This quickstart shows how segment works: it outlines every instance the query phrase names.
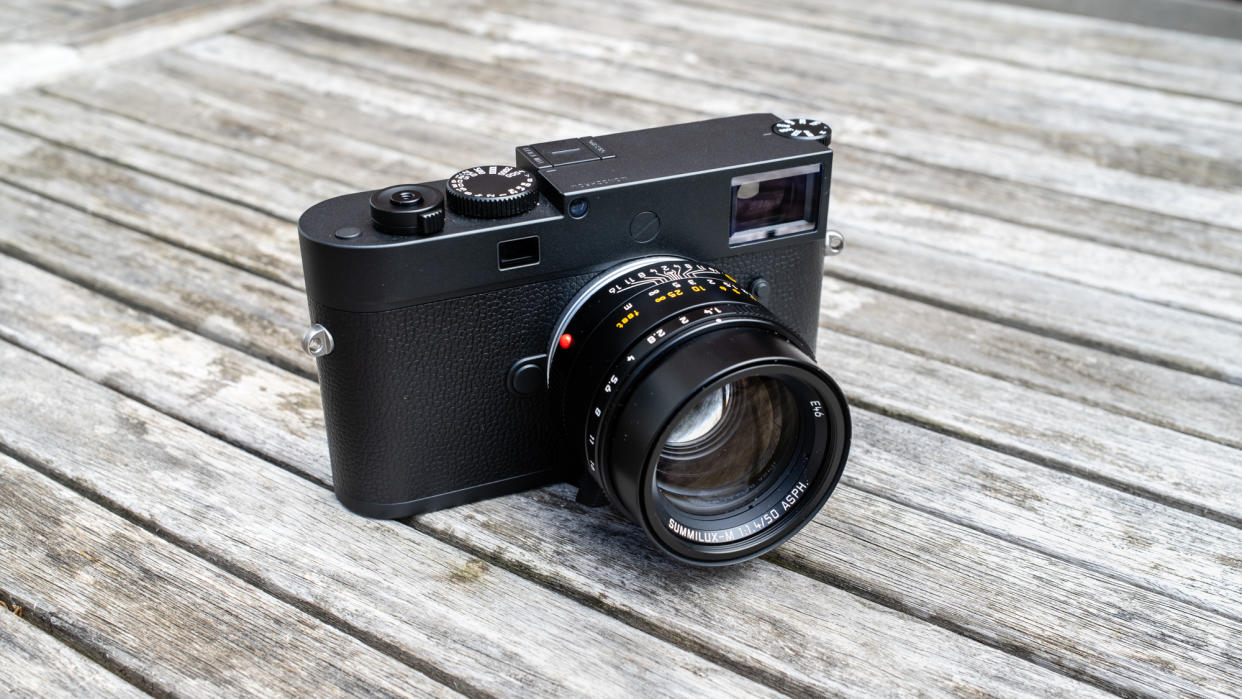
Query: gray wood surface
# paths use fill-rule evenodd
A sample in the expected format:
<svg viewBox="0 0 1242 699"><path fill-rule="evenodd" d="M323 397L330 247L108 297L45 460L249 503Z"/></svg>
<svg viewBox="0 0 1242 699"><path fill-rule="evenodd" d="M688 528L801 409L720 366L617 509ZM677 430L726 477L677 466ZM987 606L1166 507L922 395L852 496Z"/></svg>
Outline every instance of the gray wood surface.
<svg viewBox="0 0 1242 699"><path fill-rule="evenodd" d="M1238 695L1242 690L1242 113L1240 44L969 0L796 0L763 6L741 0L625 0L587 10L574 2L228 2L0 2L0 601L24 610L0 613L0 689L22 693L167 694L771 695ZM441 177L463 164L510 159L513 144L749 111L819 115L833 123L837 155L830 222L848 236L847 253L826 261L818 354L855 406L851 465L825 512L789 543L761 560L723 571L693 571L663 559L615 512L580 508L563 485L397 522L357 519L333 501L314 364L295 345L307 320L294 220L309 203L350 190Z"/></svg>
<svg viewBox="0 0 1242 699"><path fill-rule="evenodd" d="M189 552L125 520L7 456L0 456L0 495L5 503L0 519L6 533L0 544L5 566L0 572L0 584L11 604L22 606L24 615L49 626L53 632L89 649L93 656L146 691L210 697L219 693L323 693L340 696L362 693L382 695L446 695L452 693L411 668L311 616L277 600ZM112 424L83 425L84 433L103 440L109 430L143 431L141 421L118 414ZM0 347L0 356L20 363L7 365L6 372L26 371L20 351ZM8 682L15 682L22 669L8 664L1 669ZM19 389L5 374L7 389Z"/></svg>
<svg viewBox="0 0 1242 699"><path fill-rule="evenodd" d="M0 692L8 696L43 694L72 695L86 695L123 698L145 696L141 691L50 635L42 631L7 608L0 609L0 674Z"/></svg>
<svg viewBox="0 0 1242 699"><path fill-rule="evenodd" d="M1080 599L1118 599L1118 607L1138 601L1163 610L1157 619L1136 622L1132 634L1176 633L1175 629L1195 629L1183 642L1188 649L1207 632L1223 650L1241 627L1224 619L1206 622L1194 606L1239 618L1236 589L1217 586L1236 583L1231 566L1214 555L1234 538L1237 530L1165 508L1154 513L1147 501L1048 472L1038 467L862 411L854 459L861 469L846 476L847 485L887 496L917 510L932 511L948 520L1020 542L1052 557L1091 563L1139 587L1184 599L1190 606L1153 598L1125 584L1080 580L1091 591L1068 590L1054 596L1059 609L1077 609ZM20 281L14 306L39 312L0 314L0 335L248 449L263 453L323 484L328 481L317 392L311 382L142 315L20 262L0 266L5 276ZM550 512L514 511L509 520L527 523L502 539L506 545L480 549L485 556L512 559L514 550L538 545L539 557L511 561L522 568L540 567L553 585L566 585L564 549L583 529L563 520L591 514L550 500ZM1014 604L984 628L1038 648L1021 619L1047 603L1042 584L1022 572L1022 566L1052 567L1058 576L1071 577L1056 561L1028 553L998 576L991 561L967 561L965 574L980 581L978 602L985 603L1000 585L1015 592ZM644 595L621 596L601 569L587 569L574 588L610 608L655 604L662 596L663 568ZM684 619L677 633L698 633L710 645L721 632L742 627L743 614L721 629L704 623L705 615L680 598L673 608L662 608L659 618ZM483 506L475 506L420 520L432 533L459 536L457 523ZM1063 648L1048 659L1092 673L1099 655L1083 656L1071 639ZM883 500L864 500L870 507L865 521L885 522L919 516ZM1185 672L1232 675L1229 658L1204 662L1188 653ZM1067 626L1067 634L1089 633L1098 616L1090 607L1079 609L1084 627ZM893 533L882 523L866 546L892 546ZM630 546L643 567L651 565L650 552L639 537ZM926 570L896 569L884 577L904 580L928 575ZM945 550L957 548L956 537L988 539L978 534L958 533L942 542ZM145 380L154 365L166 380L156 386ZM858 586L878 593L892 593L870 580ZM838 548L837 535L825 535L822 548ZM800 619L785 619L788 631L801 628ZM845 567L852 565L847 555L829 565ZM1204 541L1200 549L1187 549L1186 540ZM912 452L908 444L927 444L925 452ZM1034 608L1017 601L1034 598L1041 603ZM617 553L609 551L608 566L617 566ZM256 420L253 415L276 416L275 420ZM922 478L911 479L912 466ZM955 505L970 502L968 511Z"/></svg>
<svg viewBox="0 0 1242 699"><path fill-rule="evenodd" d="M175 459L121 434L111 434L106 450L133 463L119 480L116 466L99 467L85 462L88 454L101 455L98 445L68 455L54 446L66 438L48 435L38 444L20 437L46 423L55 405L29 407L0 424L0 442L42 461L82 465L65 467L64 477L88 481L101 497L154 518L153 525L208 548L279 590L330 612L348 601L368 628L392 626L396 635L416 617L426 638L407 641L418 658L452 651L444 666L479 662L457 649L438 649L438 641L455 623L489 630L476 643L496 647L567 647L521 681L527 686L553 685L559 675L626 687L626 676L610 677L588 663L609 663L591 650L624 658L618 643L648 657L634 664L658 667L676 657L654 639L625 641L604 616L591 620L566 612L586 627L563 628L553 622L559 606L568 602L534 588L496 584L495 597L483 599L476 583L458 591L438 575L424 581L424 589L409 589L414 582L399 575L402 565L425 567L448 554L408 528L392 527L388 538L375 533L379 524L348 515L332 502L330 494L277 470L254 486L259 463L225 447L197 446L192 460ZM629 526L625 538L595 548L595 588L575 595L617 613L632 605L649 610L643 623L673 638L690 637L700 652L764 677L767 683L794 693L862 690L888 692L972 687L987 692L1082 691L1030 666L910 617L898 616L800 576L786 577L772 565L754 565L731 585L720 584L721 571L693 571L659 558ZM41 317L59 319L47 328L81 326L73 317L95 319L94 352L71 351L66 332L50 343L6 317L3 334L34 347L63 349L53 357L88 375L108 370L104 382L245 446L290 455L274 442L301 433L299 449L314 457L289 465L322 483L328 481L317 392L311 383L105 300L16 261L4 270L31 292L20 299L38 305ZM590 519L568 528L546 513L521 517L514 546L545 548L544 567L557 566L566 532L580 532ZM917 648L917 654L887 660L900 672L874 677L868 662L847 657L853 643L862 639L875 648ZM189 442L192 432L124 402L117 412L140 412L146 432L138 436L161 444ZM765 596L736 598L736 585L755 586L804 606L798 616L773 614ZM164 482L173 467L193 472L179 477L203 491L180 494ZM700 601L686 595L672 601L663 593L676 574L684 587L702 588ZM46 380L33 367L16 366L13 385ZM476 558L441 563L450 570L491 569ZM145 384L152 363L162 367L164 394ZM269 542L261 551L238 550L236 543L259 537ZM472 620L470 609L480 605L505 621ZM256 390L285 409L256 410ZM266 425L254 415L287 415L287 424ZM282 504L280 521L261 504L271 497ZM831 616L838 634L821 634L818 620ZM314 575L321 590L289 582ZM368 598L385 600L385 608L363 612ZM443 600L444 611L425 607L428 595ZM676 692L665 667L661 691ZM773 649L768 642L778 633L790 641ZM110 421L104 413L81 418L92 423ZM452 634L460 645L469 640L463 627ZM107 348L111 337L124 338L128 346ZM264 512L251 520L238 520L238 512ZM164 471L147 474L147 464L162 463ZM90 386L76 385L65 389L81 396ZM189 499L193 514L174 511ZM573 648L574 662L556 659ZM171 507L152 506L151 494ZM250 418L236 413L237 406L251 410ZM292 404L303 406L298 414L288 414ZM201 408L178 415L193 402ZM621 570L617 557L633 561ZM456 508L452 520L469 511ZM98 324L114 316L116 325ZM352 571L345 578L335 568Z"/></svg>

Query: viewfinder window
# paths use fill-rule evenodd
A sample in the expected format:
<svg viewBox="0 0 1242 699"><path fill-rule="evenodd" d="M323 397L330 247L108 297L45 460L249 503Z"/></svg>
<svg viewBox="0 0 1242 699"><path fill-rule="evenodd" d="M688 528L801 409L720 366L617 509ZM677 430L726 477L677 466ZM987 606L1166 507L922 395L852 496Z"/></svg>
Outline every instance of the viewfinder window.
<svg viewBox="0 0 1242 699"><path fill-rule="evenodd" d="M732 179L732 218L729 245L735 245L815 230L818 217L821 165L815 164L739 176Z"/></svg>

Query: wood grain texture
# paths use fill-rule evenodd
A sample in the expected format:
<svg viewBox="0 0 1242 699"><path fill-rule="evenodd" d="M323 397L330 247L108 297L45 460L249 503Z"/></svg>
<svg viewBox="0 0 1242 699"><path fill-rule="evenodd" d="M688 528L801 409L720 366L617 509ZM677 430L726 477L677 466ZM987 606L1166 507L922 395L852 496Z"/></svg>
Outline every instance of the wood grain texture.
<svg viewBox="0 0 1242 699"><path fill-rule="evenodd" d="M588 662L591 649L579 635L600 633L599 651L616 643L615 621L592 614L580 619L563 610L568 601L545 592L493 580L495 595L528 610L518 614L494 601L483 605L478 589L458 590L437 576L430 580L404 573L433 567L493 569L466 557L453 562L451 550L390 523L362 520L342 510L326 491L297 480L278 470L261 467L224 446L195 442L193 463L169 463L170 456L142 459L143 446L113 434L107 448L142 464L159 464L161 475L143 476L85 464L66 466L65 473L165 530L192 541L252 575L309 604L352 609L350 622L378 634L427 633L426 645L443 633L468 644L454 624L475 626L468 617L440 620L418 600L429 594L459 609L481 607L515 618L502 623L492 619L485 626L504 638L529 637L537 631L504 631L510 623L558 627L560 614L573 630L550 628ZM693 570L664 559L627 523L623 552L619 542L599 543L587 557L603 567L626 557L635 572L645 570L643 587L613 585L619 574L597 570L592 588L573 591L580 599L788 691L896 691L932 687L1028 693L1042 686L1067 690L1075 686L1008 656L826 586L762 564L727 575L716 570ZM22 280L22 301L37 302L36 284L51 284L59 291L46 297L63 299L59 309L43 306L59 327L76 327L81 342L93 319L115 318L117 333L97 330L90 360L83 353L18 327L18 319L7 317L0 332L46 352L75 368L253 450L271 450L280 460L301 453L315 458L291 465L323 483L329 479L316 391L310 382L103 300L18 262L5 263L5 277ZM509 523L514 532L539 532L545 567L555 566L562 556L553 542L592 523L556 523L547 513ZM113 410L142 413L146 441L177 442L160 432L186 433L186 429L123 401ZM682 576L703 599L667 596L668 576ZM202 480L205 466L213 474L211 491L179 492L169 483ZM770 595L796 602L803 611L777 614L767 607ZM0 427L0 440L22 440L27 427L10 423ZM897 671L890 677L871 677L876 652ZM166 378L158 387L143 379L154 361ZM51 415L28 411L28 419L60 430ZM101 450L82 448L75 455L55 455L58 463L84 458ZM673 658L660 641L631 641ZM237 521L236 511L261 511L266 519ZM366 595L386 601L381 609L364 612ZM908 663L884 649L913 648ZM499 560L524 571L524 559L506 555ZM764 589L765 595L736 597L737 589ZM127 323L146 328L141 337L125 332ZM229 492L256 491L240 504ZM74 387L76 394L92 398L98 389ZM613 682L595 670L585 673L608 686ZM47 446L23 447L50 459ZM282 504L277 514L267 503L275 496ZM159 492L162 506L149 503L151 492ZM290 412L292 402L301 401L304 411ZM635 616L634 607L660 612ZM412 618L419 618L418 631L406 628ZM562 591L565 585L548 579L545 583ZM808 668L808 652L819 660ZM419 658L433 653L419 646ZM178 357L174 367L161 358ZM831 633L823 624L834 618Z"/></svg>
<svg viewBox="0 0 1242 699"><path fill-rule="evenodd" d="M844 159L836 178L837 184L864 181L875 188L899 191L902 195L946 201L952 206L1065 234L1234 271L1242 270L1242 244L1236 232L1089 199L1073 193L1049 191L959 169L938 167L848 145L837 156ZM554 81L552 76L511 75L511 69L450 54L425 57L426 51L372 41L369 35L341 34L338 26L277 23L279 31L257 27L246 33L302 51L311 51L359 62L380 61L410 80L416 74L451 91L474 85L484 94L495 81L517 82L514 99L579 114L598 108L598 92ZM273 60L238 60L237 53L254 49L231 42L226 50L208 50L211 41L190 48L203 60L177 72L177 79L214 87L219 94L230 95L240 77L235 71L218 78L203 62L225 61L235 69L282 76ZM388 120L389 132L374 112L379 104L320 120L322 127L335 128L348 122L350 135L362 135L375 143L419 143L418 153L428 148L444 150L444 139L399 131L405 125ZM652 105L644 93L611 100L607 109L617 128L707 115L690 105ZM243 82L271 102L306 101L290 111L304 116L325 110L321 101L306 100L307 92L292 92L280 82ZM466 152L444 156L458 163L473 155L473 134L468 139L454 138ZM334 92L333 101L357 101L363 90ZM112 96L99 104L132 111L128 102ZM297 71L302 74L322 72L323 65L310 64ZM146 110L146 119L157 119L161 112ZM165 104L164 109L177 114L176 106ZM89 84L69 88L90 90ZM849 131L837 128L848 140Z"/></svg>
<svg viewBox="0 0 1242 699"><path fill-rule="evenodd" d="M304 5L317 0L281 0L206 2L199 0L147 0L85 12L69 10L47 15L0 34L0 58L5 59L5 70L0 71L0 94L26 89L84 71L168 48L260 19L293 6Z"/></svg>
<svg viewBox="0 0 1242 699"><path fill-rule="evenodd" d="M1022 556L1069 579L1077 564L1131 584L1092 579L1086 597L1128 600L1155 615L1131 621L1125 639L1166 637L1170 629L1192 629L1224 647L1233 622L1212 619L1201 608L1239 617L1236 567L1228 558L1237 530L1068 476L863 411L856 411L856 440L846 483L977 531L961 535L986 548L989 533L1035 550ZM1 265L17 307L39 308L38 315L0 314L0 334L238 444L282 461L324 483L329 480L317 394L312 383L185 332L175 330L16 261ZM1124 675L1159 684L1222 675L1181 654L1194 645L1188 638L1160 646L1187 667L1180 674L1136 665L1130 640L1078 649L1066 637L1050 649L1043 634L1032 636L1023 619L1045 607L1013 604L988 612L987 595L998 585L1057 609L1074 608L1078 623L1101 638L1117 608L1079 608L1079 591L1064 591L1050 601L1040 582L1012 572L996 580L991 562L961 562L980 582L976 595L957 605L934 595L897 594L893 588L855 582L858 589L893 599L923 615L954 617L985 639L1003 638L1006 645L1107 684ZM468 521L476 505L421 519L420 526L524 570L534 567L555 587L564 588L565 539L577 537L594 514L562 512L568 505L549 501L552 512L512 512L508 522L522 521L506 547L480 545L480 530ZM583 572L571 591L624 617L656 603L648 599L668 570L660 566L649 582L653 591L623 593L605 582L613 578L601 568ZM666 632L720 652L710 639L729 634L729 624L705 625L703 612L682 605L679 612L661 606L658 615ZM928 578L927 571L901 568L919 557L914 550L884 548L892 537L886 527L877 527L869 544L884 549L891 579ZM630 526L612 519L608 531L629 531L636 569L651 565L654 554ZM622 558L611 535L598 541L610 567ZM800 535L823 538L813 546L833 548L832 533L811 530ZM758 668L781 667L782 659L768 654L753 661ZM166 379L155 386L145 380L154 365ZM796 618L784 620L791 633L803 627ZM1094 654L1112 653L1107 670ZM946 527L922 515L930 531ZM602 553L588 549L581 554L589 561ZM839 575L835 567L819 573L827 577ZM944 541L943 551L955 550L953 540ZM878 499L872 508L894 507ZM872 513L867 519L886 520L884 514ZM828 514L838 513L835 497Z"/></svg>
<svg viewBox="0 0 1242 699"><path fill-rule="evenodd" d="M1241 522L1233 467L1238 457L1237 450L1115 416L1107 412L843 337L837 346L858 348L837 358L840 349L822 348L820 359L835 369L854 396L877 408L906 414L1042 460L1049 460L1112 483ZM304 323L299 293L258 279L221 283L233 276L232 268L160 245L143 236L95 225L77 213L17 191L13 199L22 203L16 228L6 229L5 247L60 273L152 309L186 327L204 328L209 334L266 358L280 358L285 366L310 372L308 359L292 343ZM66 255L64 242L21 233L54 216L77 222L76 256ZM136 284L130 273L117 274L127 264L99 267L98 252L87 243L93 238L103 251L127 260L142 254L155 261L142 268L150 280ZM911 371L924 375L925 382L939 376L940 384L923 399L891 383ZM1088 418L1111 438L1107 442L1081 438L1082 421ZM196 285L197 302L188 309L160 289L177 289L181 299ZM1234 335L1231 328L1217 353L1224 354L1241 335ZM1021 395L1021 401L1006 401L1000 411L991 408L1002 396ZM889 371L873 377L879 358L890 360ZM232 320L225 333L217 330L222 324L216 317ZM861 256L855 244L849 257L857 265ZM251 294L251 299L227 300L230 294ZM902 251L888 250L889 259L900 259ZM1156 323L1150 314L1136 319L1143 323ZM213 315L203 318L200 308L213 309ZM953 269L942 265L936 273L949 274ZM1014 294L1012 298L1025 303L1027 296Z"/></svg>
<svg viewBox="0 0 1242 699"><path fill-rule="evenodd" d="M960 169L942 168L899 156L864 150L839 154L846 166L834 171L834 187L857 185L966 212L1047 230L1066 235L1234 273L1242 273L1242 238L1233 230L1091 199L1071 192L1056 192Z"/></svg>
<svg viewBox="0 0 1242 699"><path fill-rule="evenodd" d="M503 11L455 5L459 12L437 12L435 24L448 25L466 38L440 41L425 28L427 5L368 5L387 14L403 12L424 21L404 27L383 16L371 20L365 35L395 42L417 30L427 46L453 47L455 54L512 65L515 44L524 48L522 68L561 82L605 83L616 93L721 113L772 108L772 94L783 95L776 103L787 112L800 113L813 104L820 114L826 110L841 134L837 145L875 149L946 166L969 169L999 177L1220 225L1236 226L1240 216L1237 165L1228 161L1229 150L1242 133L1237 130L1242 107L1030 71L938 53L907 50L897 53L839 36L828 42L822 35L777 23L767 23L702 9L632 2L608 6L609 22L575 16L572 9L560 8L551 16L514 3ZM1094 150L1068 151L1047 140L1049 123L997 129L938 118L934 123L916 122L970 100L953 94L955 90L974 90L980 102L973 114L988 114L985 108L1033 81L1065 108L1056 113L1061 130L1074 123L1098 133L1110 117L1123 120L1110 142L1096 147L1107 151L1113 142L1142 137L1145 125L1161 119L1181 120L1160 133L1199 125L1183 139L1164 142L1166 148L1185 159L1202 143L1205 156L1219 161L1216 177L1196 180L1197 167L1188 168L1188 175L1144 169L1148 161L1131 161L1133 149L1097 158ZM830 81L858 72L858 61L874 61L890 75L883 84L901 84L903 94L934 88L921 109L885 107L875 103L876 84L869 85L870 98L840 97L847 86L824 83L812 98L801 98L808 80ZM369 16L326 8L300 13L299 18L331 14L333 27L361 25ZM787 60L791 45L812 56L794 63ZM599 57L625 55L625 72ZM1037 114L1041 104L1023 97L1026 113ZM633 16L635 36L617 35ZM562 68L566 52L573 56L573 71ZM684 37L680 30L695 25L697 37ZM1109 106L1109 114L1092 114L1102 103ZM1156 151L1161 152L1160 144L1137 140ZM802 65L813 66L813 74L802 72ZM671 32L661 40L659 26Z"/></svg>
<svg viewBox="0 0 1242 699"><path fill-rule="evenodd" d="M291 235L289 222L250 208L221 205L220 200L195 189L96 157L0 126L0 180L64 204L85 211L167 242L302 290L303 282L296 236Z"/></svg>
<svg viewBox="0 0 1242 699"><path fill-rule="evenodd" d="M873 410L903 417L950 433L1133 492L1242 525L1242 483L1237 470L1242 450L1134 420L1071 400L1047 394L919 356L880 346L826 329L820 329L818 361L831 370L851 401Z"/></svg>
<svg viewBox="0 0 1242 699"><path fill-rule="evenodd" d="M171 179L208 192L225 201L237 202L288 221L296 221L310 198L327 198L341 191L343 183L322 172L313 174L278 164L268 159L217 146L197 138L179 137L162 129L155 129L122 117L82 107L66 100L39 93L26 93L0 101L0 122L22 131L31 132L67 148L86 151L104 159L118 162L161 178Z"/></svg>
<svg viewBox="0 0 1242 699"><path fill-rule="evenodd" d="M849 254L830 259L824 264L827 273L847 280L926 301L953 310L1165 366L1237 384L1242 382L1242 325L1055 280L1025 270L946 253L929 244L900 241L857 229L848 239Z"/></svg>
<svg viewBox="0 0 1242 699"><path fill-rule="evenodd" d="M1242 449L1242 416L1235 407L1242 404L1242 386L1195 375L992 322L833 277L824 278L820 318L821 325L860 338L941 361L975 372L994 376Z"/></svg>
<svg viewBox="0 0 1242 699"><path fill-rule="evenodd" d="M78 696L88 695L113 698L142 697L146 695L114 674L0 605L0 694L7 696L37 695Z"/></svg>
<svg viewBox="0 0 1242 699"><path fill-rule="evenodd" d="M253 595L271 595L323 618L458 689L473 693L558 693L630 696L637 687L659 686L662 692L679 696L710 694L771 696L774 692L701 658L395 522L363 519L346 511L323 488L13 346L0 346L8 395L0 397L0 442L6 451L38 463L130 517L192 549L264 591L247 588ZM279 683L285 673L303 673L305 682L328 682L325 658L347 664L349 655L320 648L266 676L266 682ZM228 618L237 628L225 632L246 644L277 643L245 633L246 614ZM22 592L9 593L32 611L30 582L56 574L47 572L20 579ZM359 682L369 671L363 662L333 682ZM108 598L130 599L117 590L94 589L102 606ZM177 610L167 610L159 618L181 620L188 632L194 628ZM944 677L961 671L948 657L938 670ZM931 627L930 647L953 641ZM979 690L1016 686L980 678ZM71 595L80 586L69 577L64 594ZM42 549L32 540L23 545L38 557ZM317 658L318 674L304 667L308 658ZM51 513L53 504L44 496L34 500ZM179 652L193 652L193 644L178 640ZM173 578L175 565L152 574ZM301 683L288 680L284 692L294 692ZM135 629L155 621L134 617ZM74 404L67 408L60 396L74 395ZM890 632L890 643L911 631ZM282 662L255 657L257 665ZM1027 676L1027 690L1038 685Z"/></svg>
<svg viewBox="0 0 1242 699"><path fill-rule="evenodd" d="M759 6L735 0L715 0L711 5L815 27L867 36L902 46L907 43L1050 71L1063 72L1096 80L1102 79L1178 93L1188 93L1217 100L1242 101L1242 86L1227 77L1241 70L1235 42L1111 21L1100 21L1006 4L932 0L918 3L883 1L861 4L840 0L790 2Z"/></svg>
<svg viewBox="0 0 1242 699"><path fill-rule="evenodd" d="M1237 365L1239 337L1236 326L1218 323L1195 314L1181 314L1159 308L1152 309L1131 300L1100 295L1086 305L1067 302L1067 297L1078 294L1078 288L1045 281L1042 276L1028 276L1019 288L989 289L982 293L954 298L954 303L974 302L978 312L1011 318L1092 344L1113 343L1119 350L1208 374L1242 380L1242 370ZM229 38L206 42L195 49L197 57L236 61L236 67L295 80L333 70L345 74L339 68L278 53ZM1165 298L1176 297L1201 305L1214 294L1225 293L1215 305L1225 315L1237 315L1228 286L1217 292L1212 282L1214 272L1187 267L1179 274L1165 271ZM1113 258L1112 270L1121 270L1134 279L1127 284L1124 278L1104 283L1119 291L1136 290L1150 295L1139 274L1130 269L1156 268L1157 262L1138 254L1098 246L1093 249L1106 258ZM196 127L221 142L256 151L260 148L231 136L230 119L211 124L200 118ZM915 202L893 201L893 212L905 217L910 237L920 230L911 227L921 221L927 206ZM345 164L336 169L354 173L363 172L372 158L366 149L352 156L336 158L343 163L357 163L351 171ZM167 103L150 100L130 100L137 105L148 104L148 108L124 107L153 121ZM875 227L874 217L886 214L882 207L855 207L862 224ZM852 222L849 203L834 208L833 217ZM1057 235L1045 233L1040 251L1056 250ZM1209 298L1201 299L1179 288L1179 284L1207 290ZM1075 262L1082 270L1073 279L1090 279L1091 265L1086 262ZM953 287L942 282L921 286L921 292L942 291ZM1012 260L1018 259L1016 252L994 245L992 249ZM991 220L987 230L1005 233L1006 225ZM1237 276L1217 275L1226 285L1237 286ZM996 285L1006 284L1004 269L996 268ZM861 271L884 270L886 266L867 262ZM965 233L973 229L958 221L950 230ZM993 308L990 304L998 300L1015 300L1008 306ZM305 144L292 143L286 152L305 150ZM382 121L361 128L378 133ZM1021 237L1033 231L1007 227ZM931 273L943 265L919 265ZM366 116L359 116L350 122L367 124ZM1051 261L1043 269L1061 272ZM941 210L942 218L955 218L952 212ZM333 97L350 98L342 90ZM1076 315L1066 317L1065 309L1072 309ZM911 280L902 279L906 291ZM1202 273L1208 275L1205 281L1198 280ZM1100 279L1108 279L1101 269Z"/></svg>
<svg viewBox="0 0 1242 699"><path fill-rule="evenodd" d="M225 693L255 695L275 692L341 696L358 694L444 696L452 692L363 643L267 595L189 553L116 516L6 456L0 455L0 517L5 535L0 541L4 564L0 569L0 588L6 597L61 636L70 637L146 690L160 693L210 697ZM10 373L26 369L11 364L4 369L5 387L16 388ZM82 433L102 438L109 427L84 425ZM0 353L17 360L11 347Z"/></svg>
<svg viewBox="0 0 1242 699"><path fill-rule="evenodd" d="M846 185L833 190L833 219L842 230L923 246L930 245L942 252L966 260L975 258L1065 281L1171 307L1189 310L1237 323L1242 321L1242 275L1210 269L1026 226L1017 225L873 190Z"/></svg>
<svg viewBox="0 0 1242 699"><path fill-rule="evenodd" d="M847 589L856 589L919 616L983 639L1017 654L1124 693L1200 693L1223 696L1236 692L1242 680L1236 643L1242 625L1112 580L905 507L896 507L888 500L847 487L834 495L828 506L808 528L767 558L771 561ZM518 557L533 571L569 586L582 586L601 595L614 595L606 580L620 566L634 583L651 585L652 597L630 613L664 618L674 605L691 604L701 619L715 616L717 603L701 588L679 585L677 600L658 592L675 571L649 577L651 562L639 559L644 543L624 544L630 526L608 513L601 518L573 502L568 491L552 489L478 503L457 514L437 513L419 518L423 525L445 528L470 547ZM515 520L543 522L554 519L544 541L503 524ZM589 552L598 545L620 550L605 563L597 564ZM762 609L804 608L802 604L769 597ZM865 460L854 462L855 469L872 466Z"/></svg>
<svg viewBox="0 0 1242 699"><path fill-rule="evenodd" d="M0 202L10 214L0 232L0 249L170 318L185 318L184 308L195 307L195 330L246 349L286 367L313 374L313 361L296 347L296 339L307 322L304 293L253 274L238 275L236 268L204 257L5 184L0 184ZM59 235L52 237L43 234L50 220L57 222Z"/></svg>
<svg viewBox="0 0 1242 699"><path fill-rule="evenodd" d="M127 689L105 666L156 692L221 693L216 675L179 687L196 669L169 667L205 636L224 658L251 642L236 619L206 619L219 606L260 612L259 636L309 626L281 674L321 661L280 692L302 691L351 653L382 668L375 688L348 686L350 693L411 692L398 681L413 672L424 691L474 694L1091 694L1235 696L1242 692L1242 64L1237 44L961 0L835 0L756 6L739 0L624 0L590 10L568 1L351 1L284 12L305 3L198 3L195 0L45 3L0 35L0 91L28 83L46 87L0 99L0 519L38 524L1 543L35 566L0 566L0 594L55 602L30 618L53 634L19 623ZM611 509L584 510L562 486L506 497L394 524L350 517L331 499L319 395L296 338L306 322L293 221L308 204L336 193L437 177L474 162L507 161L515 144L742 112L824 115L834 124L836 168L831 219L849 238L847 253L826 262L819 351L856 406L852 463L830 505L797 537L765 558L727 571L691 571L663 559ZM226 580L218 603L180 616L196 580ZM259 659L243 659L236 685L278 686L283 674L257 678ZM132 616L109 600L168 595ZM213 623L233 635L207 633L170 650L156 647ZM101 559L125 574L95 585ZM71 550L101 551L82 564Z"/></svg>

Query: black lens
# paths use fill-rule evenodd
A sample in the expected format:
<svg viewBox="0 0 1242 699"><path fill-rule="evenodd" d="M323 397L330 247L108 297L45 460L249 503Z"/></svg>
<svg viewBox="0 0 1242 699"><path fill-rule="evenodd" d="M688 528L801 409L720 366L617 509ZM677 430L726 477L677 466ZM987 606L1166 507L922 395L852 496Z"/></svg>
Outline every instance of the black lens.
<svg viewBox="0 0 1242 699"><path fill-rule="evenodd" d="M837 386L812 360L809 348L731 278L712 267L677 258L647 258L614 269L593 281L571 302L554 329L549 352L549 383L569 445L586 471L617 506L641 525L656 543L673 556L705 566L729 563L759 555L791 536L819 510L837 483L848 451L849 411Z"/></svg>
<svg viewBox="0 0 1242 699"><path fill-rule="evenodd" d="M798 436L799 416L793 393L779 380L767 377L752 377L734 381L702 394L674 417L671 435L661 449L655 479L656 488L671 506L685 513L701 516L719 516L750 505L772 487L789 461Z"/></svg>

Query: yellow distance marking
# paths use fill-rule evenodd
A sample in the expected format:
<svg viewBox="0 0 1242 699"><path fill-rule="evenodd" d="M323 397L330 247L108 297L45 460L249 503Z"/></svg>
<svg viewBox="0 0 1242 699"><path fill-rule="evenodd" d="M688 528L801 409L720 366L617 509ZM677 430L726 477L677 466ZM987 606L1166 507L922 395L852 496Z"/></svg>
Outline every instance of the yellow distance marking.
<svg viewBox="0 0 1242 699"><path fill-rule="evenodd" d="M632 311L615 324L618 329L621 329L633 319L639 315L639 311Z"/></svg>

